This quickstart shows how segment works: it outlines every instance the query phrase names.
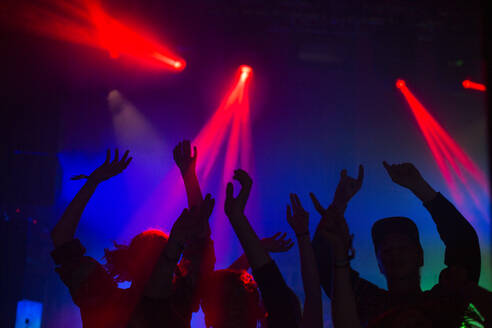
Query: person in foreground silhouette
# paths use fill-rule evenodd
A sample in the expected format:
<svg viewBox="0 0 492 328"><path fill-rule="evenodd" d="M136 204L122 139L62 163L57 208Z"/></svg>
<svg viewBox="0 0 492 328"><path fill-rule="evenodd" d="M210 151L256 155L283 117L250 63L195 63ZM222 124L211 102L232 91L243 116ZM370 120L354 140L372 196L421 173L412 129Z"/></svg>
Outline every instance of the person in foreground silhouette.
<svg viewBox="0 0 492 328"><path fill-rule="evenodd" d="M305 315L301 315L299 300L285 282L279 270L253 229L244 213L252 185L252 179L244 170L235 170L233 178L241 184L241 189L236 197L234 197L233 184L228 182L226 191L225 212L238 238L253 272L254 279L258 285L267 315L266 323L267 327L322 327L321 296L316 300L316 291L312 291L313 283L307 286L306 292ZM309 243L309 233L307 229L298 235L300 239L305 239L299 247L303 247L302 251L303 271L310 261L312 269L302 273L305 279L315 278L317 273L314 256L310 257L308 253L310 248ZM297 197L293 198L294 214L289 215L289 222L297 228L304 229L307 215L300 204ZM315 288L319 290L316 280L314 280Z"/></svg>
<svg viewBox="0 0 492 328"><path fill-rule="evenodd" d="M129 246L117 245L116 250L105 250L107 263L104 267L92 258L84 255L85 249L79 240L75 238L76 229L85 208L99 184L121 173L129 165L128 150L120 160L116 149L113 161L108 150L105 162L88 176L79 176L74 178L87 178L86 182L73 199L52 231L51 236L55 249L52 253L56 266L56 271L69 289L75 304L80 307L83 327L148 327L164 326L175 327L190 327L191 313L197 309L196 283L200 274L192 269L202 266L203 255L193 246L196 242L208 237L208 218L213 210L214 200L208 195L199 205L184 210L172 227L169 237L163 231L152 229L141 233L134 237ZM118 288L117 283L122 281L131 281L131 287L125 290ZM184 251L183 261L177 265Z"/></svg>
<svg viewBox="0 0 492 328"><path fill-rule="evenodd" d="M353 289L358 317L362 326L385 327L457 327L461 324L464 313L470 301L466 295L440 282L429 291L422 291L420 285L420 269L423 265L423 250L421 246L417 227L413 221L404 217L395 217L380 219L372 226L372 235L379 268L387 282L387 290L382 289L364 279L360 278L358 273L350 268L350 254L342 254L348 250L346 233L341 239L343 245L342 252L337 257L326 232L331 232L324 228L333 218L328 214L337 213L339 225L346 225L343 215L350 199L361 189L364 169L360 167L358 179L351 178L343 170L332 204L325 210L312 193L311 195L315 206L322 217L313 241L323 289L329 297L335 297L337 281L341 269L349 270L351 284ZM430 213L436 225L441 238L446 246L444 263L449 268L460 268L466 280L476 286L480 275L480 251L478 238L474 229L452 204L426 182L416 168L410 163L391 165L384 162L384 166L393 182L408 189L418 197ZM346 318L344 307L339 307L332 316ZM345 272L341 279L348 278ZM357 322L351 325L356 328ZM348 310L353 312L353 307Z"/></svg>

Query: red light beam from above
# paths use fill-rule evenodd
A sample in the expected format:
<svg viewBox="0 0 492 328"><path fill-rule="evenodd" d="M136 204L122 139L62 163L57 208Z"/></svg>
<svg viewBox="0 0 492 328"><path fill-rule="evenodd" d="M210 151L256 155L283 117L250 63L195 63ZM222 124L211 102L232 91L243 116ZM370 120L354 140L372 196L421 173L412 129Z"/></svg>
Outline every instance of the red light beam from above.
<svg viewBox="0 0 492 328"><path fill-rule="evenodd" d="M397 88L402 92L412 111L437 164L453 197L457 204L463 205L463 189L467 190L467 195L471 198L477 209L481 212L482 216L488 220L488 216L485 207L481 204L479 195L473 187L476 184L489 200L489 189L486 176L466 153L417 99L408 88L404 80L398 79L396 83ZM464 188L461 188L456 184L455 177L459 179ZM471 177L473 184L465 177L464 172Z"/></svg>
<svg viewBox="0 0 492 328"><path fill-rule="evenodd" d="M218 184L220 189L213 193L217 204L223 204L225 193L225 184L232 179L233 169L242 168L252 173L251 139L249 89L253 71L250 66L242 65L237 70L233 85L221 102L218 108L193 141L192 145L196 146L198 151L197 168L196 168L202 190L207 190L208 181L213 169L218 167L217 162L221 150L225 148L224 165L221 174L222 181ZM185 192L178 169L173 165L166 177L160 184L141 208L137 211L121 237L124 239L134 235L136 231L144 230L148 225L160 227L167 231L171 227L172 223L185 205ZM228 249L232 235L223 229L229 225L223 222L224 218L223 211L217 208L212 221L214 238L216 249ZM140 226L141 222L145 222L145 226ZM169 221L162 222L163 217Z"/></svg>
<svg viewBox="0 0 492 328"><path fill-rule="evenodd" d="M64 41L100 49L109 53L110 57L114 59L121 58L128 59L145 67L156 69L163 69L175 71L182 71L186 66L186 62L174 54L166 47L147 34L130 27L113 17L104 10L98 0L59 0L49 0L47 1L34 1L26 5L17 8L15 17L11 23L36 34Z"/></svg>
<svg viewBox="0 0 492 328"><path fill-rule="evenodd" d="M478 83L470 81L471 80L464 80L462 83L463 87L466 89L471 89L481 91L486 91L486 86L483 84Z"/></svg>

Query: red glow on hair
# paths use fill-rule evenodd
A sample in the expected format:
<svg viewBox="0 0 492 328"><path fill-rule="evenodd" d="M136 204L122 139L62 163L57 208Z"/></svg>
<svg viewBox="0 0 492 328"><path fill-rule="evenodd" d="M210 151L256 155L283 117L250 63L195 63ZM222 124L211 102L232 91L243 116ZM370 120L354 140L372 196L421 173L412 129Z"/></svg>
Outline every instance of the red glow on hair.
<svg viewBox="0 0 492 328"><path fill-rule="evenodd" d="M21 8L16 20L22 23L21 27L40 35L60 40L92 47L107 51L110 57L114 59L122 58L131 60L149 68L168 69L175 71L182 71L186 65L185 61L175 55L162 44L147 34L130 27L113 17L104 10L98 0L76 0L72 1L64 0L48 0L43 6L39 3L32 3Z"/></svg>
<svg viewBox="0 0 492 328"><path fill-rule="evenodd" d="M467 89L472 89L480 91L486 91L486 86L483 84L478 83L470 81L471 80L464 80L462 83L463 87Z"/></svg>
<svg viewBox="0 0 492 328"><path fill-rule="evenodd" d="M404 83L398 83L402 80L397 80L397 86L404 96L409 105L423 135L441 172L454 200L461 205L463 204L463 188L467 191L466 195L470 197L477 208L487 218L486 211L480 202L477 192L473 187L471 181L466 178L465 174L471 177L471 179L489 198L489 189L486 176L467 154L417 99ZM458 186L455 180L457 176L463 187Z"/></svg>

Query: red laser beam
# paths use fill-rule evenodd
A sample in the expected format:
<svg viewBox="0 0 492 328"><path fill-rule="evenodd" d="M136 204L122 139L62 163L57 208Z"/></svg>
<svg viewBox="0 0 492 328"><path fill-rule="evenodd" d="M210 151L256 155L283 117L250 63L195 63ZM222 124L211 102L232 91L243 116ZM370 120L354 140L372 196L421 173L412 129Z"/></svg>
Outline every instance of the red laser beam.
<svg viewBox="0 0 492 328"><path fill-rule="evenodd" d="M471 80L464 80L462 83L463 87L466 89L471 89L481 91L486 91L486 86L483 84L478 83L470 81Z"/></svg>
<svg viewBox="0 0 492 328"><path fill-rule="evenodd" d="M463 204L463 195L454 178L455 175L467 191L467 195L472 199L476 207L482 214L486 218L488 218L486 211L481 203L477 192L473 189L472 185L465 177L464 172L471 176L473 182L479 186L483 192L488 196L489 192L486 176L460 146L453 139L437 121L417 99L406 85L405 81L398 79L396 83L397 88L401 91L409 105L421 131L427 143L451 193L454 200L459 204Z"/></svg>
<svg viewBox="0 0 492 328"><path fill-rule="evenodd" d="M247 170L251 173L251 139L249 90L253 70L249 66L243 65L238 68L233 84L212 116L192 142L198 149L197 173L199 177L201 186L205 190L212 171L218 166L217 162L222 149L225 148L224 163L219 189L214 195L217 199L217 204L223 204L225 193L225 184L232 179L233 170L240 167ZM147 224L160 226L166 230L171 227L172 222L177 216L185 203L185 194L178 168L173 167L145 204L136 214L124 233L125 238L133 235L136 230L141 230L147 227L137 227L142 221ZM217 249L223 248L228 249L233 233L223 221L225 219L222 211L216 210L212 221L215 245ZM170 218L165 223L159 220L163 217Z"/></svg>
<svg viewBox="0 0 492 328"><path fill-rule="evenodd" d="M106 12L97 0L51 0L42 2L33 2L18 8L16 18L12 20L14 24L22 24L21 27L36 34L60 40L92 47L107 51L111 58L126 58L145 67L181 71L186 67L186 62L148 34L126 25Z"/></svg>

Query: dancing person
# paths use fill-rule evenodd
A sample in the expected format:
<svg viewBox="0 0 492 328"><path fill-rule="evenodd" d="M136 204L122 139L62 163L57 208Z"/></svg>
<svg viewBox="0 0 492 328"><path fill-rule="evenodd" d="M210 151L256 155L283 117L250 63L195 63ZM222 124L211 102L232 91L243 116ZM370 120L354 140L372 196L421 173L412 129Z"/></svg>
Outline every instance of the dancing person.
<svg viewBox="0 0 492 328"><path fill-rule="evenodd" d="M252 186L252 180L248 174L242 170L235 170L233 178L240 183L241 189L236 197L234 197L233 183L228 183L226 190L225 212L237 236L251 266L254 278L260 290L263 303L268 314L267 319L267 323L268 327L299 327L301 319L300 305L298 299L285 282L277 266L263 246L261 241L256 234L245 215L244 212Z"/></svg>
<svg viewBox="0 0 492 328"><path fill-rule="evenodd" d="M388 290L384 290L361 278L357 272L350 269L351 280L357 304L357 311L362 325L378 327L384 321L388 327L409 327L416 323L424 327L429 325L444 327L459 326L467 303L465 299L451 296L443 291L445 286L438 284L432 290L423 292L420 286L420 269L423 265L423 250L420 243L417 227L412 220L402 217L392 217L379 220L372 227L373 241L380 271L386 278ZM446 246L444 263L449 267L458 267L464 270L469 281L477 285L480 273L480 251L478 238L474 229L450 202L432 188L413 165L409 163L390 165L384 161L384 166L393 182L408 189L419 198L430 213L436 225L441 238ZM329 297L333 296L333 287L336 282L333 275L333 250L322 232L324 211L319 211L322 217L313 241L323 288ZM357 180L347 176L346 170L342 171L341 178L336 190L334 199L331 206L343 214L350 200L361 188L363 176L363 169L361 166Z"/></svg>
<svg viewBox="0 0 492 328"><path fill-rule="evenodd" d="M191 241L207 234L204 224L196 224L207 221L213 208L213 199L208 195L199 207L195 206L190 210L184 210L174 224L169 237L163 232L155 229L147 230L134 237L129 245L116 245L116 250L105 250L106 266L102 265L92 258L84 255L85 249L81 242L75 238L75 233L84 210L99 184L123 172L131 161L128 150L120 160L116 149L113 161L108 149L105 162L88 176L78 176L74 178L87 178L86 182L73 199L52 231L51 236L55 249L52 256L57 266L56 271L69 289L75 304L80 307L83 327L152 327L162 325L177 327L190 327L191 315L194 309L195 289L191 273L176 267L184 248L185 254ZM127 289L118 289L117 282L130 281L132 286ZM197 263L196 256L182 259L187 263Z"/></svg>

